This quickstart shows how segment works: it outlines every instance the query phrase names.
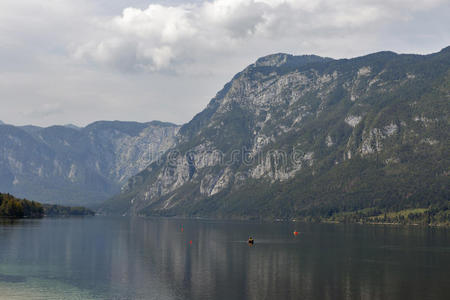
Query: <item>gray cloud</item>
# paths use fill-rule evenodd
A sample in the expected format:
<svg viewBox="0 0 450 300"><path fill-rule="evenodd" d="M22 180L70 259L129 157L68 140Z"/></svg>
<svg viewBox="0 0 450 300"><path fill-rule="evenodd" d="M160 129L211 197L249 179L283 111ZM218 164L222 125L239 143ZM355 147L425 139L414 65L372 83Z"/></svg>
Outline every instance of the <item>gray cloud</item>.
<svg viewBox="0 0 450 300"><path fill-rule="evenodd" d="M120 119L144 121L158 119L181 123L187 121L206 104L231 76L260 56L275 52L288 52L296 54L312 53L332 57L349 57L380 50L426 53L436 51L450 43L449 22L450 7L448 0L380 0L232 0L194 1L167 0L155 1L133 0L86 0L72 1L2 0L0 4L0 100L2 105L0 120L18 124L32 123L43 125L73 123L80 125L99 119Z"/></svg>

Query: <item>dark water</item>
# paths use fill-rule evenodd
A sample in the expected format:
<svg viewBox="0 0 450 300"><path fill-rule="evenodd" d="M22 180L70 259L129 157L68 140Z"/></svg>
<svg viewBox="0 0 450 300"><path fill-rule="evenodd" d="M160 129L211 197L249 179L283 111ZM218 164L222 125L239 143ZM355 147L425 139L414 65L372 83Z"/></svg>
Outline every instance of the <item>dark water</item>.
<svg viewBox="0 0 450 300"><path fill-rule="evenodd" d="M450 230L432 228L356 225L227 222L162 219L92 217L82 218L0 221L0 299L296 299L450 299ZM255 237L255 246L249 247L245 240L250 236ZM301 233L296 237L291 233L296 229Z"/></svg>

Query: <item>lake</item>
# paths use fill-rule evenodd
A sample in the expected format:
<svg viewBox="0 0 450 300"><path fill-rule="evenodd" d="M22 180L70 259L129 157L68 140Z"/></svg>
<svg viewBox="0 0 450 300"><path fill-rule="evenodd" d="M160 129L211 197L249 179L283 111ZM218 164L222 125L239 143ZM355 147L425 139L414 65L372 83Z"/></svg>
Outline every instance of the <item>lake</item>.
<svg viewBox="0 0 450 300"><path fill-rule="evenodd" d="M285 223L265 223L153 218L129 218L87 217L83 218L49 218L29 220L0 220L0 299L257 299L450 299L450 229L373 225L364 225ZM250 247L246 241L251 235L256 243ZM300 233L296 236L292 233L296 230Z"/></svg>

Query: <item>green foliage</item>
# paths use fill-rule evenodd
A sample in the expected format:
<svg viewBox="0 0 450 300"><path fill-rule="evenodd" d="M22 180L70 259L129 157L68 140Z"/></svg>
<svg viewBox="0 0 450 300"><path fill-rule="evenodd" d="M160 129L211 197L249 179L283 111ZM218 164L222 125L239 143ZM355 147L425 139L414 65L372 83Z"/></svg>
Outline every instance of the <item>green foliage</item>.
<svg viewBox="0 0 450 300"><path fill-rule="evenodd" d="M433 225L446 226L450 226L450 202L440 207L436 206L431 206L428 208L422 208L408 209L397 211L382 210L373 208L365 209L354 212L349 212L337 213L327 218L322 218L319 220L326 222L357 223L372 223L395 224Z"/></svg>
<svg viewBox="0 0 450 300"><path fill-rule="evenodd" d="M44 204L43 206L45 215L48 216L82 216L95 215L95 212L84 207L69 207L65 206L53 205Z"/></svg>
<svg viewBox="0 0 450 300"><path fill-rule="evenodd" d="M25 199L18 199L13 196L9 194L0 194L0 217L19 218L28 217L35 218L39 218L44 216L75 216L94 215L95 213L87 208L81 207L69 207L56 205L42 204L34 201L30 201Z"/></svg>
<svg viewBox="0 0 450 300"><path fill-rule="evenodd" d="M41 204L37 202L31 201L24 199L18 199L9 194L0 194L0 217L11 217L15 218L28 217L42 217L44 213L44 210Z"/></svg>

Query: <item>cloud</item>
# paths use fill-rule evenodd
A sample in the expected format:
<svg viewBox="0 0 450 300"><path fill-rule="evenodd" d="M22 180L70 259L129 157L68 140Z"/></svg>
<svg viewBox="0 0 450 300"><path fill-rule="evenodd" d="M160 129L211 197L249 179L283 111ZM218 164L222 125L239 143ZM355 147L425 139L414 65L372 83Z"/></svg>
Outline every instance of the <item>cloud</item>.
<svg viewBox="0 0 450 300"><path fill-rule="evenodd" d="M352 57L382 50L402 52L431 53L450 44L449 20L450 8L448 0L208 0L1 0L0 8L0 119L12 124L30 124L45 125L75 123L80 126L99 119L115 119L145 121L157 119L179 123L187 122L202 109L233 75L263 55L279 52L298 54L314 54L333 57Z"/></svg>
<svg viewBox="0 0 450 300"><path fill-rule="evenodd" d="M144 9L130 7L123 10L122 14L99 23L105 31L101 39L89 41L76 48L73 56L87 61L116 67L128 71L135 70L155 72L169 70L178 70L184 66L197 63L204 57L214 54L221 55L234 55L251 43L275 42L290 39L301 44L301 40L308 39L308 44L314 44L318 41L334 38L336 34L350 38L358 35L361 29L375 26L398 19L407 19L414 11L433 8L443 2L438 0L417 0L412 6L410 1L402 0L377 1L363 0L315 0L215 0L181 4L172 6L157 4L151 4Z"/></svg>
<svg viewBox="0 0 450 300"><path fill-rule="evenodd" d="M24 111L24 114L33 118L45 118L52 115L59 114L63 113L64 111L61 106L61 103L43 103L43 104L33 108Z"/></svg>

